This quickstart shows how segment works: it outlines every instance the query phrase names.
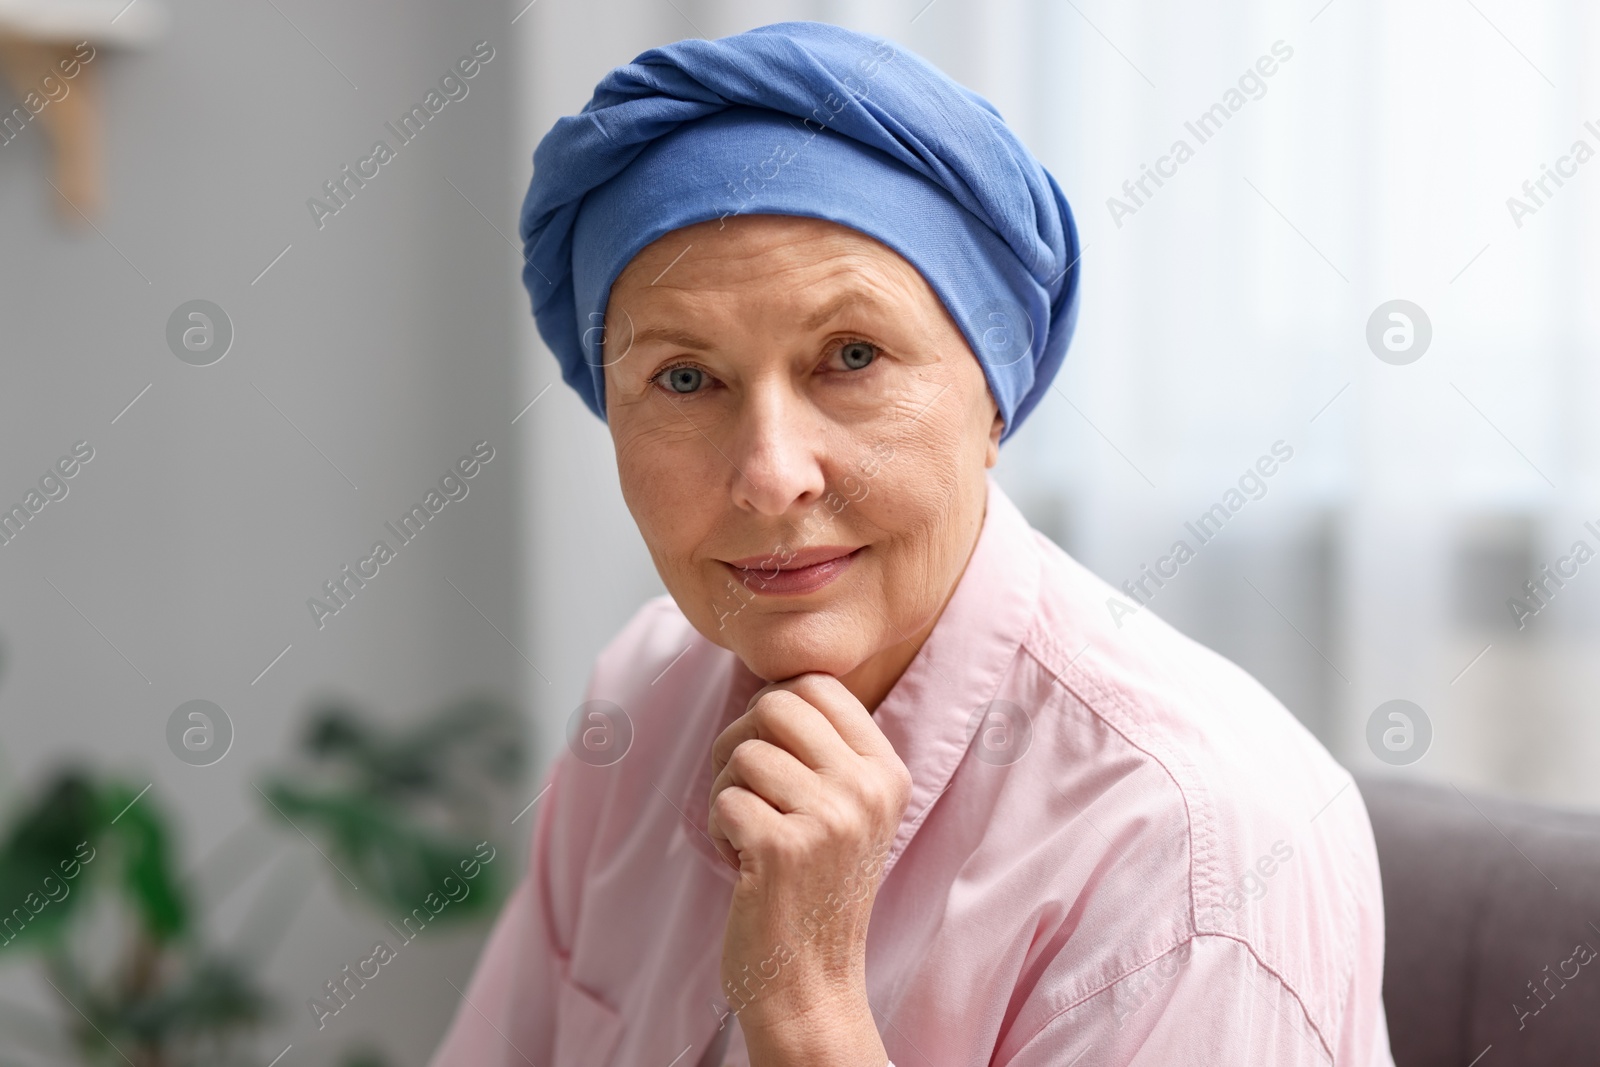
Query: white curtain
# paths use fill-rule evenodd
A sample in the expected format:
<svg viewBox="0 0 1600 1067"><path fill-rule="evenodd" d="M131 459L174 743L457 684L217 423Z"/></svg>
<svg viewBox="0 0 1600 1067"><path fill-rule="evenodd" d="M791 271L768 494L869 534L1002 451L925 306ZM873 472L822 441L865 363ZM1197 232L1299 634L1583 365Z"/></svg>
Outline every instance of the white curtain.
<svg viewBox="0 0 1600 1067"><path fill-rule="evenodd" d="M1056 389L1004 449L999 477L1033 521L1114 586L1138 578L1183 538L1196 552L1148 599L1149 609L1249 668L1351 767L1381 767L1365 739L1369 715L1397 697L1420 705L1433 725L1431 748L1402 772L1566 803L1600 804L1600 721L1590 706L1599 681L1600 557L1576 569L1519 628L1507 601L1559 560L1581 539L1600 553L1599 440L1600 161L1574 148L1600 153L1600 11L1573 0L1537 6L1485 0L1389 5L1367 0L1181 5L1082 0L961 0L744 4L657 0L605 0L586 6L538 3L525 143L581 105L601 73L652 45L687 36L720 36L784 18L818 18L893 37L992 100L1056 176L1074 207L1084 248L1081 324ZM607 435L571 396L546 397L527 431L533 486L530 588L549 744L557 743L594 651L658 584L616 491ZM1369 317L1394 299L1418 305L1432 326L1427 351L1405 365L1381 361L1367 342ZM1243 503L1204 545L1184 526L1221 502L1274 446L1293 455L1240 492ZM557 377L527 323L528 396Z"/></svg>

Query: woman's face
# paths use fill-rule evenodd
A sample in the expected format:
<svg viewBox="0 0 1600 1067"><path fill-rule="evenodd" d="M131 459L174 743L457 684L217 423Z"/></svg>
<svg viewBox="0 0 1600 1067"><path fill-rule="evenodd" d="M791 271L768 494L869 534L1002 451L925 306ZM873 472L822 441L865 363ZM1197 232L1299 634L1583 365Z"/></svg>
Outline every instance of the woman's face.
<svg viewBox="0 0 1600 1067"><path fill-rule="evenodd" d="M657 240L635 256L613 285L605 319L606 405L624 497L669 592L695 629L769 681L817 670L838 676L869 709L875 707L926 638L964 568L982 523L986 499L985 470L994 464L1003 426L975 355L933 291L908 261L870 237L833 222L790 216L743 216L684 227Z"/></svg>

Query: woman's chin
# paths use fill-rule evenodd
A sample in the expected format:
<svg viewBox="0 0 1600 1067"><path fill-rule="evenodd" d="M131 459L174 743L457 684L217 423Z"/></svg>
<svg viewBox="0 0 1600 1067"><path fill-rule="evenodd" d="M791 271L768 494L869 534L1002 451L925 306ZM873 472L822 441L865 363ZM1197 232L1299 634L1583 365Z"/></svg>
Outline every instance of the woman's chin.
<svg viewBox="0 0 1600 1067"><path fill-rule="evenodd" d="M771 616L744 627L723 644L735 653L752 673L774 682L809 672L822 672L842 677L859 665L873 649L863 648L862 635L856 627L847 628L840 622L806 618Z"/></svg>

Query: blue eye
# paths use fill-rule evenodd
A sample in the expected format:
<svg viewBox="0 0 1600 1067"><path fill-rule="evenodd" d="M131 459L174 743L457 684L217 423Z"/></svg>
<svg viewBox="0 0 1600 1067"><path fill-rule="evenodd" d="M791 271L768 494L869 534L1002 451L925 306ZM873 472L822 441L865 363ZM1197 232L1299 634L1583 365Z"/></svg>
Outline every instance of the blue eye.
<svg viewBox="0 0 1600 1067"><path fill-rule="evenodd" d="M877 353L876 347L870 343L857 341L844 344L840 350L840 355L846 367L853 370L861 369L869 365L874 359Z"/></svg>
<svg viewBox="0 0 1600 1067"><path fill-rule="evenodd" d="M680 366L667 369L663 374L668 387L671 391L681 394L688 394L697 391L701 384L705 374L699 369L691 366Z"/></svg>

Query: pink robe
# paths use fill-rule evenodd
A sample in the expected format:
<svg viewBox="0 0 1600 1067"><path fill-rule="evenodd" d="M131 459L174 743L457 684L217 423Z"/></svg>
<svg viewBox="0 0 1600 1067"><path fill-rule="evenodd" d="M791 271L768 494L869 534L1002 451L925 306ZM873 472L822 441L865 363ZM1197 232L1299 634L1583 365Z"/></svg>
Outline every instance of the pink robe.
<svg viewBox="0 0 1600 1067"><path fill-rule="evenodd" d="M928 641L873 716L910 771L914 786L874 904L866 955L867 994L891 1062L901 1067L982 1064L1010 1067L1194 1064L1392 1066L1381 994L1384 918L1376 853L1365 807L1349 776L1300 723L1251 676L1149 613L1112 612L1111 601L1132 604L1034 530L991 478L985 522L970 562ZM735 874L705 838L712 742L760 684L734 655L697 635L668 596L649 601L598 657L587 694L625 708L635 733L626 756L609 767L590 766L563 749L536 804L529 870L499 918L432 1067L691 1067L749 1063L738 1024L719 986L722 937Z"/></svg>

